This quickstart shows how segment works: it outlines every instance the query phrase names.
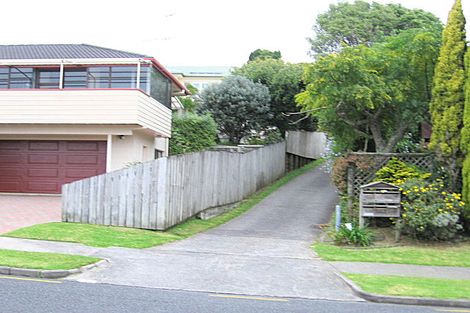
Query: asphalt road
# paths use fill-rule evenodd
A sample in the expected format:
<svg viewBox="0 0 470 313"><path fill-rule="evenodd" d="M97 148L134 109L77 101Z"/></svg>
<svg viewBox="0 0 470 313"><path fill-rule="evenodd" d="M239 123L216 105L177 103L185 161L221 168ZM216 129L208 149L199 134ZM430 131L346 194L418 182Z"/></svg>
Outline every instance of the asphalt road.
<svg viewBox="0 0 470 313"><path fill-rule="evenodd" d="M376 312L385 313L463 312L470 312L470 309L451 309L431 307L404 306L363 302L312 300L285 298L267 298L252 296L229 295L169 290L101 284L88 284L69 281L39 280L7 276L0 276L0 312L17 313L31 312L36 313L75 312L100 313L113 312L111 313L128 312L137 313L141 312L202 313L215 313L219 312L228 313L259 313L263 312L276 313L280 312L323 313L349 312L354 313Z"/></svg>

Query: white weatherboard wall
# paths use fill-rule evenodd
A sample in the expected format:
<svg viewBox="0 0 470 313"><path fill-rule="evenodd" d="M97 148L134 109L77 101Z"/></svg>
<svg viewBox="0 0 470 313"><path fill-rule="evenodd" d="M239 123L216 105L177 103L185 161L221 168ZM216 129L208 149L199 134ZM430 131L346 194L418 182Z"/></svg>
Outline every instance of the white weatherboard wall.
<svg viewBox="0 0 470 313"><path fill-rule="evenodd" d="M299 156L312 159L320 159L325 152L327 143L327 138L324 132L319 132L293 131L288 131L286 136L287 146L287 153L293 154Z"/></svg>
<svg viewBox="0 0 470 313"><path fill-rule="evenodd" d="M63 186L62 196L63 200L62 221L163 230L177 224L206 209L233 203L243 199L282 176L285 171L285 142L242 153L219 151L206 151L162 158L124 169L74 182Z"/></svg>
<svg viewBox="0 0 470 313"><path fill-rule="evenodd" d="M165 137L171 137L171 110L149 96L137 90L74 90L70 89L56 90L0 90L0 124L69 124L126 125L140 125L153 131Z"/></svg>

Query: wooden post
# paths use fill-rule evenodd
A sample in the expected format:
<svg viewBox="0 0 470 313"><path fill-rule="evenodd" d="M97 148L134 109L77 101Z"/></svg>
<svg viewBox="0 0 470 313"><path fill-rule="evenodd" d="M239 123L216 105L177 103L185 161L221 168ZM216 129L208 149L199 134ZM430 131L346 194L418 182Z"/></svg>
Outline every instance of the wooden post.
<svg viewBox="0 0 470 313"><path fill-rule="evenodd" d="M395 242L398 243L400 241L401 237L402 220L401 218L397 218L395 226Z"/></svg>
<svg viewBox="0 0 470 313"><path fill-rule="evenodd" d="M347 173L347 195L348 197L347 202L347 206L349 218L353 218L353 208L354 188L354 173L355 167L354 163L350 163L348 164Z"/></svg>

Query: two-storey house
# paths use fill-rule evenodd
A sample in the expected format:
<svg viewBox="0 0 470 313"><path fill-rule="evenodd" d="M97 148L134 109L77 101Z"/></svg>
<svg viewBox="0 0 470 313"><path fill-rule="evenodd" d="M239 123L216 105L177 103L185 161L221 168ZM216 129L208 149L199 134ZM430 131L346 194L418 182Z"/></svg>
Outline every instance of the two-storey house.
<svg viewBox="0 0 470 313"><path fill-rule="evenodd" d="M180 82L154 58L144 55L83 44L56 44L52 45L0 45L0 192L29 193L59 193L64 183L122 168L131 163L147 161L167 154L169 138L171 134L171 96L188 94L184 85Z"/></svg>

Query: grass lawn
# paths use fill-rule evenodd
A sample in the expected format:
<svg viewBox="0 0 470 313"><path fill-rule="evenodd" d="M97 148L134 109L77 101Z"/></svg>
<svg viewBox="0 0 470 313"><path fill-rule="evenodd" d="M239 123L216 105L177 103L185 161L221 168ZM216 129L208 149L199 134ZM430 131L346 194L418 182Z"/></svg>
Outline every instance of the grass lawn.
<svg viewBox="0 0 470 313"><path fill-rule="evenodd" d="M470 267L470 242L451 245L419 246L411 246L380 248L345 248L326 243L317 243L312 247L320 257L328 261L372 262L406 264L443 266Z"/></svg>
<svg viewBox="0 0 470 313"><path fill-rule="evenodd" d="M32 269L47 270L66 270L73 269L100 261L102 259L84 256L63 254L51 253L29 252L13 250L0 249L0 266L6 266L11 267Z"/></svg>
<svg viewBox="0 0 470 313"><path fill-rule="evenodd" d="M108 247L112 246L134 248L146 248L171 242L189 237L197 233L204 231L222 224L240 215L253 207L273 192L293 179L311 170L323 162L321 160L317 160L289 173L272 184L266 187L242 202L237 208L218 216L208 220L203 220L192 218L166 231L156 231L127 228L74 223L49 223L36 225L20 229L13 231L2 236L43 240L75 242L97 247Z"/></svg>
<svg viewBox="0 0 470 313"><path fill-rule="evenodd" d="M361 287L364 291L377 294L396 296L404 296L421 297L445 299L470 299L470 280L454 280L427 278L420 278L396 276L372 275L341 273Z"/></svg>

